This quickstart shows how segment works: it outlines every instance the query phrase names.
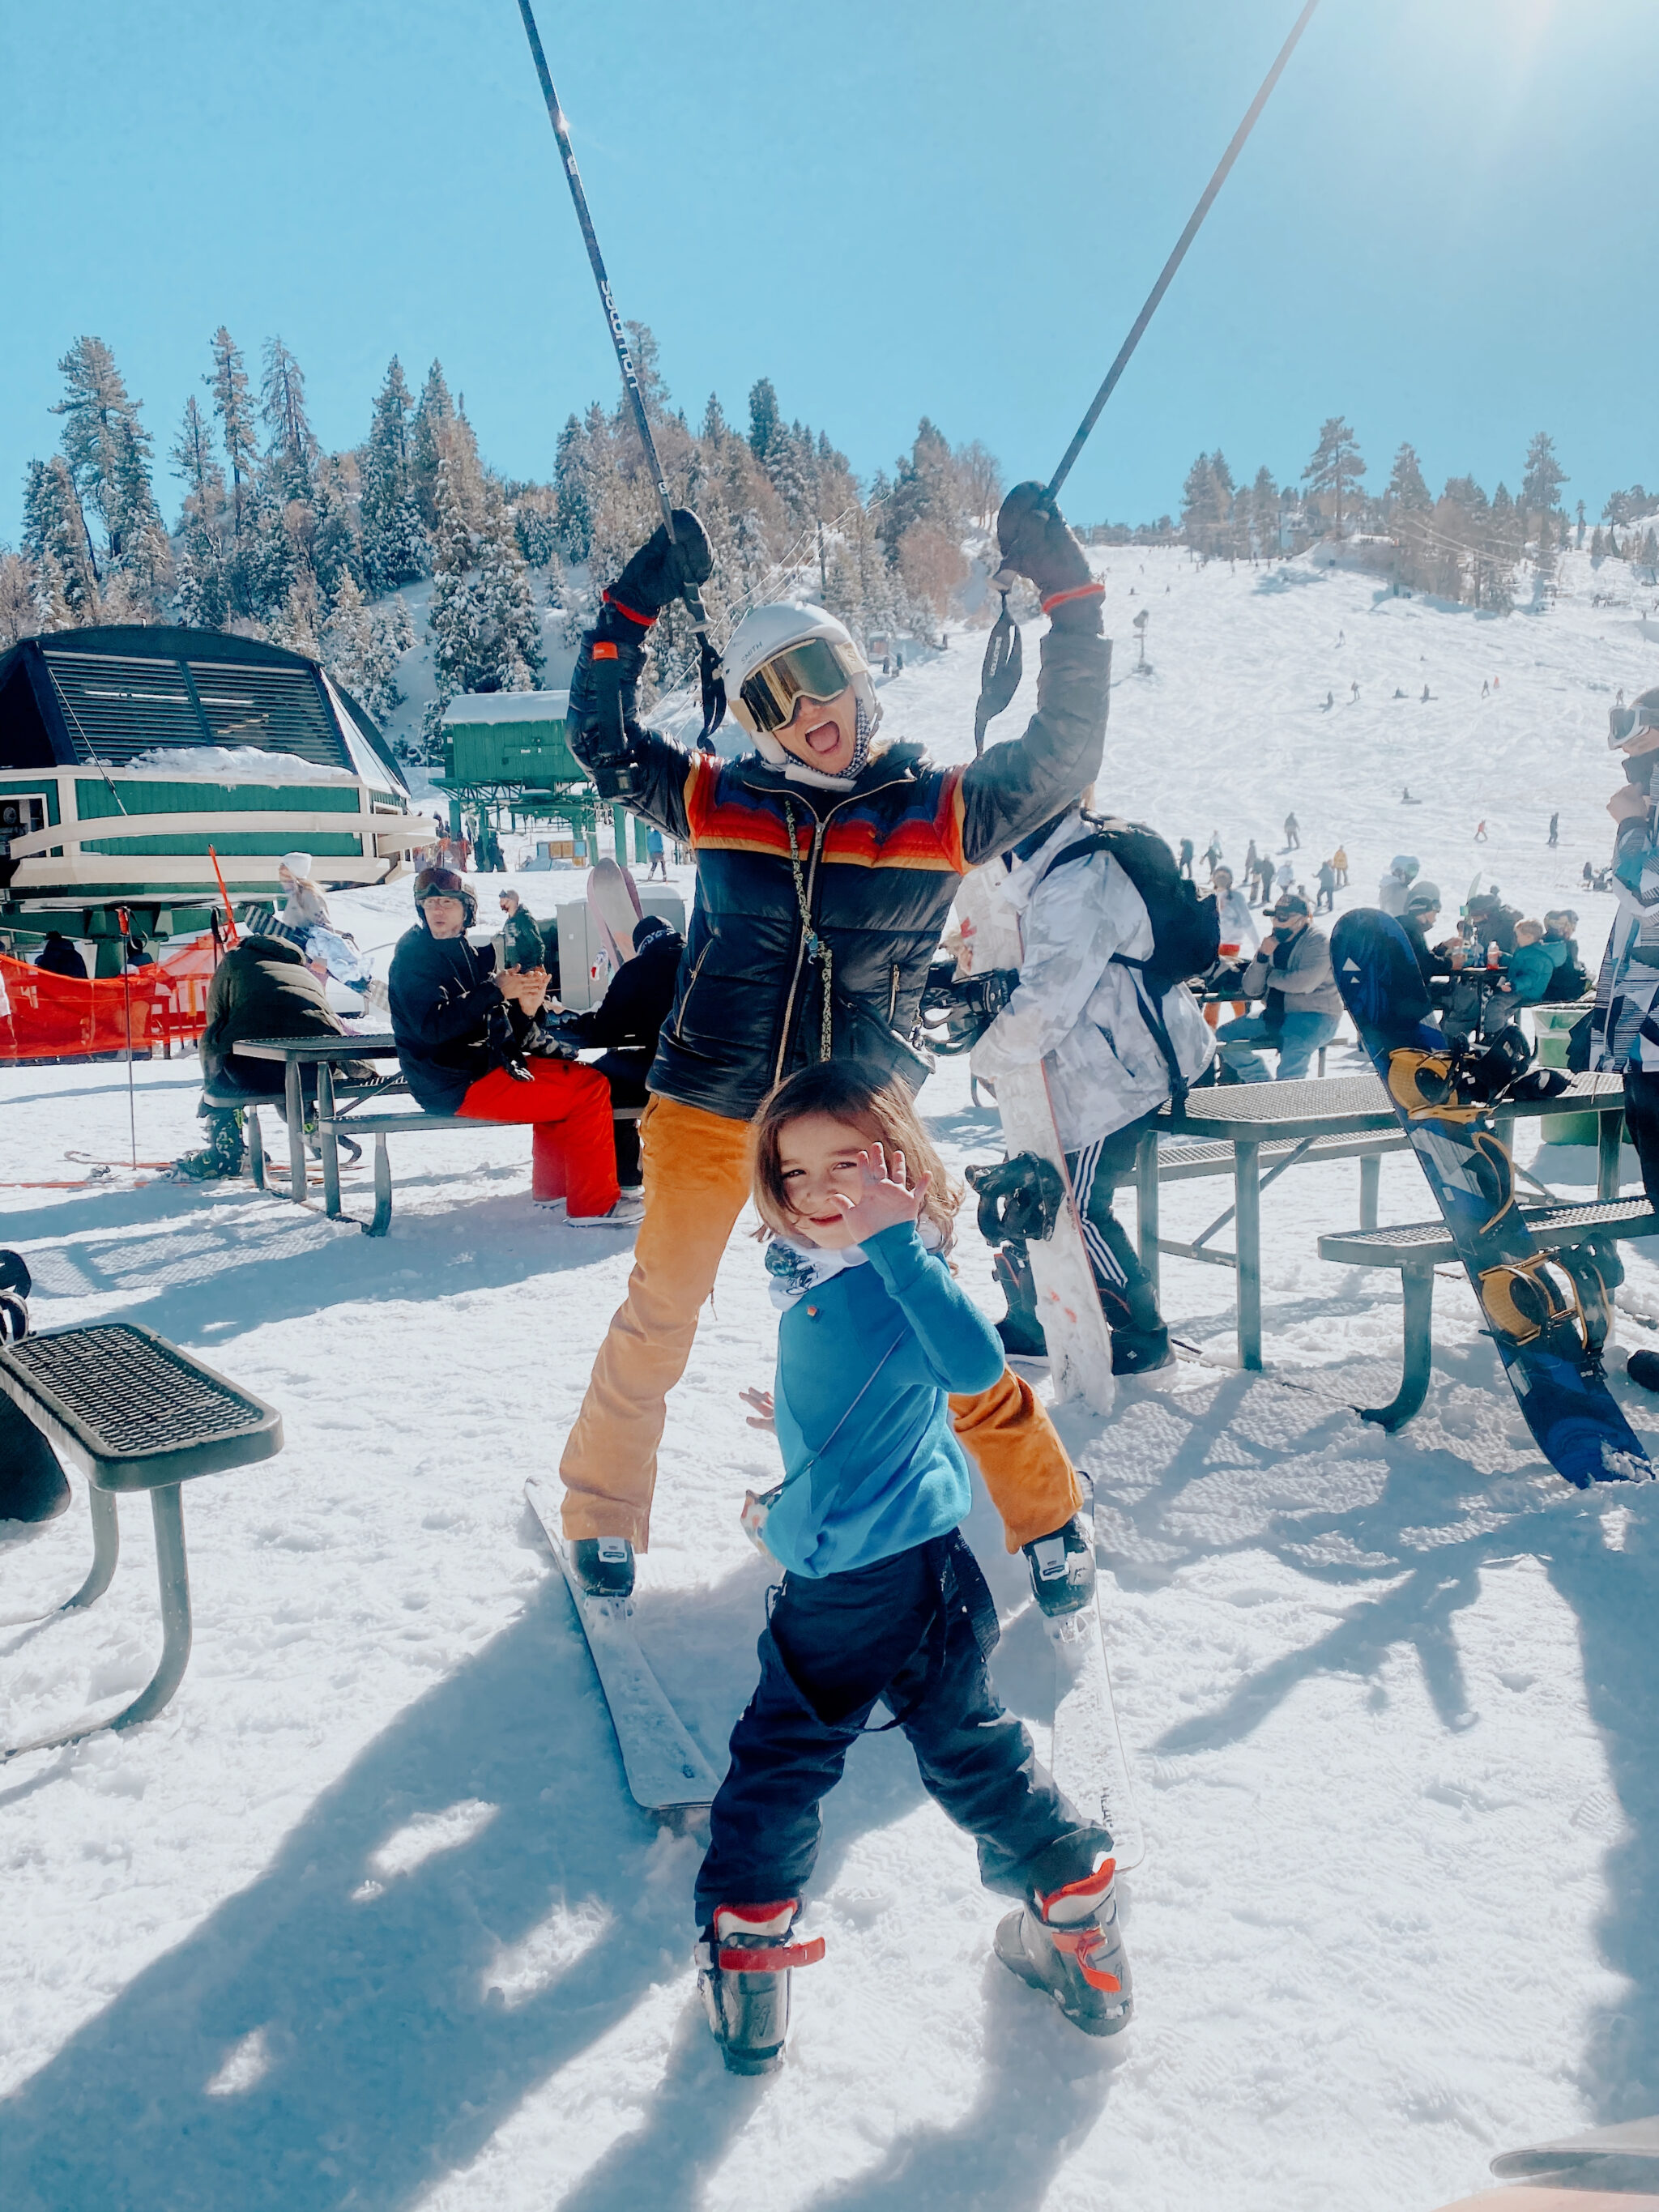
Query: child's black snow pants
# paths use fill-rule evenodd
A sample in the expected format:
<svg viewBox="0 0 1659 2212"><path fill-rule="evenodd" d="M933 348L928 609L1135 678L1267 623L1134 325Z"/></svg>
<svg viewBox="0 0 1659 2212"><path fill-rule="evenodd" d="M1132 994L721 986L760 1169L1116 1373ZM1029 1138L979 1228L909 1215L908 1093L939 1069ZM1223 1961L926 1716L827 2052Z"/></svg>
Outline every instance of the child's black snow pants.
<svg viewBox="0 0 1659 2212"><path fill-rule="evenodd" d="M1021 1896L1025 1868L1060 1838L1077 1835L1079 1877L1110 1844L1103 1829L1090 1827L1039 1765L1027 1730L1000 1705L985 1664L997 1638L994 1606L973 1553L956 1532L869 1566L819 1578L787 1577L760 1641L761 1681L731 1736L729 1770L711 1808L711 1843L696 1881L697 1925L708 1927L718 1905L800 1897L814 1868L821 1834L820 1802L841 1777L848 1751L882 1698L915 1749L923 1784L952 1820L978 1839L981 1879L991 1888Z"/></svg>

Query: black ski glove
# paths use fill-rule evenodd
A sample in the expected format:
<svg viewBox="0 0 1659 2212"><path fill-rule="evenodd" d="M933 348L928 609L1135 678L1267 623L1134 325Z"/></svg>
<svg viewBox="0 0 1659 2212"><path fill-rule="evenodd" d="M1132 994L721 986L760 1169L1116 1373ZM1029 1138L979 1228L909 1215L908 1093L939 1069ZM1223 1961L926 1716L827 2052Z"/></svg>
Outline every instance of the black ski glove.
<svg viewBox="0 0 1659 2212"><path fill-rule="evenodd" d="M1060 1616L1084 1608L1093 1596L1097 1568L1092 1550L1084 1534L1076 1515L1054 1533L1024 1545L1036 1601L1047 1616Z"/></svg>
<svg viewBox="0 0 1659 2212"><path fill-rule="evenodd" d="M708 535L697 516L688 508L673 511L675 538L671 545L665 526L659 526L647 542L630 559L606 595L619 608L651 621L689 585L699 587L712 574L713 555Z"/></svg>
<svg viewBox="0 0 1659 2212"><path fill-rule="evenodd" d="M1093 580L1082 546L1072 534L1044 485L1033 481L1017 485L1006 495L998 515L997 532L1004 565L1029 578L1043 599L1091 584Z"/></svg>
<svg viewBox="0 0 1659 2212"><path fill-rule="evenodd" d="M617 761L641 732L635 715L638 681L644 666L646 630L610 606L604 606L594 629L586 634L570 684L568 728L572 750L599 782L605 765ZM603 796L626 795L603 787Z"/></svg>

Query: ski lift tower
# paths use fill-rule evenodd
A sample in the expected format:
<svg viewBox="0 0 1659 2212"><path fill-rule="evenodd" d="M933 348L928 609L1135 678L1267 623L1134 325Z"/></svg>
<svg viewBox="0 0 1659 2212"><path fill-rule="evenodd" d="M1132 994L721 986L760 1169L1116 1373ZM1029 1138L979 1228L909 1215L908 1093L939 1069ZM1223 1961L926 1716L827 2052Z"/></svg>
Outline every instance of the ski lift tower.
<svg viewBox="0 0 1659 2212"><path fill-rule="evenodd" d="M1146 636L1149 617L1149 611L1143 607L1133 618L1133 626L1137 632L1139 652L1137 668L1138 672L1147 672L1149 668L1145 652Z"/></svg>

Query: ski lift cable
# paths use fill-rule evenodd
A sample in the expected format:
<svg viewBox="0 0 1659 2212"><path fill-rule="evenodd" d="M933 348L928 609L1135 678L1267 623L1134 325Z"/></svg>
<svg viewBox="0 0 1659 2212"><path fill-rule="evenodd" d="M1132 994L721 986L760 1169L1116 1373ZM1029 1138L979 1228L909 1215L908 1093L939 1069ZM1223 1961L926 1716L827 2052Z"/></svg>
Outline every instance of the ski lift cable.
<svg viewBox="0 0 1659 2212"><path fill-rule="evenodd" d="M1308 0L1212 175L1048 486L1048 497L1054 498L1075 462L1265 106L1319 2Z"/></svg>

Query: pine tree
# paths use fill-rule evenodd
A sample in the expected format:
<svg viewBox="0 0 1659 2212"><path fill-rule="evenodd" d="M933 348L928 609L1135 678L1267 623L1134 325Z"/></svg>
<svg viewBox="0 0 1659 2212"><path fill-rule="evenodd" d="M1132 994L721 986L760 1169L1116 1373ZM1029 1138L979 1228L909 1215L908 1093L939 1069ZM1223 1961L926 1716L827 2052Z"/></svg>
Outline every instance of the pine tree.
<svg viewBox="0 0 1659 2212"><path fill-rule="evenodd" d="M203 380L211 392L227 459L231 471L232 532L240 538L244 527L246 505L257 471L257 448L251 399L244 357L222 325L211 339L212 372Z"/></svg>
<svg viewBox="0 0 1659 2212"><path fill-rule="evenodd" d="M410 459L410 477L425 529L429 532L436 528L435 492L438 467L448 428L455 419L455 407L440 362L434 359L428 371L413 416Z"/></svg>
<svg viewBox="0 0 1659 2212"><path fill-rule="evenodd" d="M1412 444L1402 443L1395 455L1385 496L1392 511L1403 511L1408 514L1425 514L1432 507L1433 501L1424 479L1419 458Z"/></svg>
<svg viewBox="0 0 1659 2212"><path fill-rule="evenodd" d="M106 568L125 569L138 595L133 611L143 617L143 596L170 580L171 556L148 473L152 442L139 417L140 404L131 399L108 347L94 337L79 338L58 364L65 381L65 398L52 411L64 417L64 452L84 514L88 507L100 517L105 529Z"/></svg>
<svg viewBox="0 0 1659 2212"><path fill-rule="evenodd" d="M399 361L393 356L376 398L369 435L362 453L360 507L363 562L370 589L378 593L418 577L424 569L425 533L410 480L410 399Z"/></svg>
<svg viewBox="0 0 1659 2212"><path fill-rule="evenodd" d="M1365 465L1358 451L1355 435L1343 417L1328 418L1322 425L1317 446L1304 473L1304 482L1322 504L1328 499L1336 536L1342 538L1348 489L1357 486L1365 472Z"/></svg>
<svg viewBox="0 0 1659 2212"><path fill-rule="evenodd" d="M1551 437L1541 430L1532 438L1528 447L1521 495L1521 506L1533 513L1551 513L1558 507L1560 487L1569 480L1559 465Z"/></svg>
<svg viewBox="0 0 1659 2212"><path fill-rule="evenodd" d="M762 377L752 386L749 396L750 427L748 442L756 459L764 465L772 451L774 441L783 428L775 388L769 378Z"/></svg>
<svg viewBox="0 0 1659 2212"><path fill-rule="evenodd" d="M25 489L23 547L43 573L50 572L52 593L71 623L84 625L97 622L100 613L99 579L93 560L91 543L70 465L62 454L29 465Z"/></svg>
<svg viewBox="0 0 1659 2212"><path fill-rule="evenodd" d="M1278 550L1279 539L1279 491L1270 470L1264 465L1259 470L1251 488L1249 505L1249 523L1255 550L1259 554Z"/></svg>
<svg viewBox="0 0 1659 2212"><path fill-rule="evenodd" d="M278 335L268 340L264 348L261 413L268 430L267 467L278 476L285 499L310 501L313 493L314 472L321 452L306 414L304 376L296 361Z"/></svg>
<svg viewBox="0 0 1659 2212"><path fill-rule="evenodd" d="M574 413L568 416L558 438L554 477L560 547L566 559L577 565L587 562L592 542L593 514L592 483L593 459L589 434Z"/></svg>
<svg viewBox="0 0 1659 2212"><path fill-rule="evenodd" d="M48 626L41 619L40 579L29 560L7 548L0 548L0 653Z"/></svg>

